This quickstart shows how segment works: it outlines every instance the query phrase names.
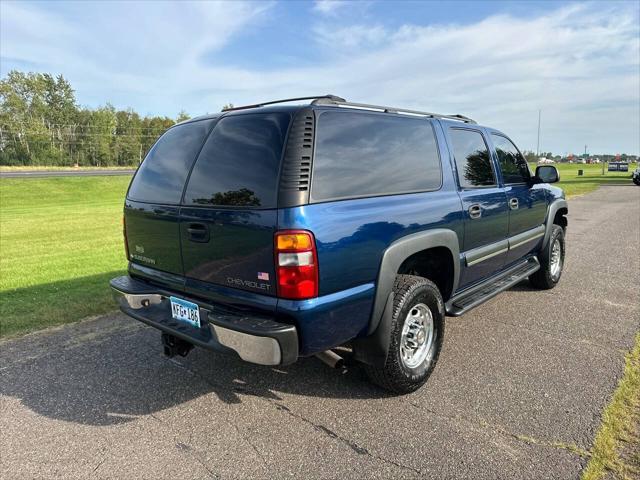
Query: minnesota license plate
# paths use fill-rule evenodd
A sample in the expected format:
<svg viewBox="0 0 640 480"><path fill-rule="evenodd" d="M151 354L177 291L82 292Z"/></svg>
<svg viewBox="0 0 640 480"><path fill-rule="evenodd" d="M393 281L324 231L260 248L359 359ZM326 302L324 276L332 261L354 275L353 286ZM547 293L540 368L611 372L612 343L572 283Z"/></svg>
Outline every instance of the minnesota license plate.
<svg viewBox="0 0 640 480"><path fill-rule="evenodd" d="M172 296L170 298L172 313L172 317L177 320L186 322L197 328L201 326L200 322L199 309L198 305L194 303Z"/></svg>

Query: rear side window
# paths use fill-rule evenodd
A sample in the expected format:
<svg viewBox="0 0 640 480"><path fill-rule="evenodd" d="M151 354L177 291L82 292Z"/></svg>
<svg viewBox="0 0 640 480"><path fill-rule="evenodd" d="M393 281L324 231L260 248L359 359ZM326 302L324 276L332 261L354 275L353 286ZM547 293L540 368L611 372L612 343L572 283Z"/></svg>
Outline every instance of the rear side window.
<svg viewBox="0 0 640 480"><path fill-rule="evenodd" d="M151 149L137 172L131 184L128 195L130 199L150 203L179 204L186 178L193 162L213 121L207 120L176 126L164 133Z"/></svg>
<svg viewBox="0 0 640 480"><path fill-rule="evenodd" d="M530 173L528 165L526 161L515 146L510 140L503 136L495 134L491 134L491 136L496 152L503 178L504 184L525 183L529 181L530 177Z"/></svg>
<svg viewBox="0 0 640 480"><path fill-rule="evenodd" d="M226 117L220 120L207 140L200 154L190 177L185 197L185 204L190 205L231 206L270 208L276 208L278 174L283 146L291 115L284 113L272 113L270 114L249 114Z"/></svg>
<svg viewBox="0 0 640 480"><path fill-rule="evenodd" d="M441 167L435 135L430 121L420 118L412 118L356 112L324 112L319 116L313 165L311 198L314 202L345 198L414 192L439 189L441 183Z"/></svg>
<svg viewBox="0 0 640 480"><path fill-rule="evenodd" d="M457 171L460 185L462 189L492 186L497 185L488 149L481 133L473 130L459 129L449 129Z"/></svg>

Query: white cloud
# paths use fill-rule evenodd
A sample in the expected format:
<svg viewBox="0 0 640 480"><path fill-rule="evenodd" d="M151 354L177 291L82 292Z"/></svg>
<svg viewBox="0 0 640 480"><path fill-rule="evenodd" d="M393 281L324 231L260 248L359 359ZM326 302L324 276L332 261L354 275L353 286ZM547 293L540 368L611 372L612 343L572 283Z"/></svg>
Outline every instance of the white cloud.
<svg viewBox="0 0 640 480"><path fill-rule="evenodd" d="M581 151L585 143L591 151L640 153L640 56L638 7L634 4L569 6L532 18L497 15L466 25L404 25L394 30L380 23L333 26L322 21L313 28L309 45L318 61L315 65L275 69L245 68L202 61L209 52L224 49L233 38L266 19L264 3L157 4L164 8L149 8L143 4L135 4L120 17L109 3L94 22L65 20L62 16L17 3L2 2L1 55L37 64L39 70L62 73L70 79L82 101L97 104L110 100L119 107L144 105L152 113L176 114L182 107L193 114L215 111L229 101L236 104L316 93L333 93L355 101L403 106L409 108L464 114L507 132L522 148L535 148L538 109L542 109L541 149L560 153Z"/></svg>
<svg viewBox="0 0 640 480"><path fill-rule="evenodd" d="M338 10L342 9L348 5L347 1L341 0L315 0L313 10L323 15L333 16L337 14Z"/></svg>
<svg viewBox="0 0 640 480"><path fill-rule="evenodd" d="M354 25L347 27L335 27L332 25L323 23L315 26L313 30L316 42L332 47L336 47L349 50L361 48L367 48L376 47L389 38L389 33L383 26L379 25L370 26L366 25Z"/></svg>

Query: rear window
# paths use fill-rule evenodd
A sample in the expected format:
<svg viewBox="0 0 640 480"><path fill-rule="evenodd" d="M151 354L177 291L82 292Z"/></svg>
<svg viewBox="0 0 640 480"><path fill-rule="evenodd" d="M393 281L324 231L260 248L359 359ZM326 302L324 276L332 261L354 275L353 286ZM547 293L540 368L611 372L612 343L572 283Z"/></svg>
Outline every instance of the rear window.
<svg viewBox="0 0 640 480"><path fill-rule="evenodd" d="M356 112L323 112L319 117L313 167L311 197L316 202L343 198L405 193L438 189L441 184L441 167L435 135L431 122L425 119Z"/></svg>
<svg viewBox="0 0 640 480"><path fill-rule="evenodd" d="M150 150L135 176L131 184L128 195L131 200L151 203L178 204L180 201L186 178L193 162L211 126L212 120L207 120L184 124L172 128L163 134Z"/></svg>
<svg viewBox="0 0 640 480"><path fill-rule="evenodd" d="M185 197L185 204L200 205L275 208L277 201L277 186L279 169L283 146L291 115L284 113L271 113L269 114L249 114L226 117L220 120L207 140L199 156L190 178Z"/></svg>

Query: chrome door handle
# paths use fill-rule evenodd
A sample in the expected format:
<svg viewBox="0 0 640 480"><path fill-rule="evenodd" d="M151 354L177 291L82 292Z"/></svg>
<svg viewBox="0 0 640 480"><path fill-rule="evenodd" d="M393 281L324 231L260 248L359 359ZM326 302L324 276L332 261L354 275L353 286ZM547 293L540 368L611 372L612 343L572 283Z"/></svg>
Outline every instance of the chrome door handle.
<svg viewBox="0 0 640 480"><path fill-rule="evenodd" d="M511 210L513 210L518 209L519 205L519 202L517 198L511 198L509 202L509 206Z"/></svg>
<svg viewBox="0 0 640 480"><path fill-rule="evenodd" d="M473 204L475 205L471 205L468 209L469 217L472 219L477 219L481 217L482 211L481 206L478 204Z"/></svg>

